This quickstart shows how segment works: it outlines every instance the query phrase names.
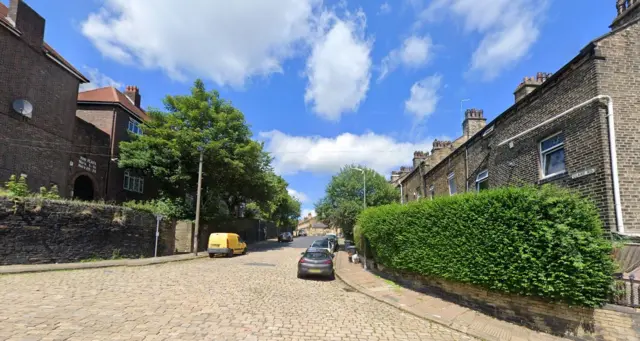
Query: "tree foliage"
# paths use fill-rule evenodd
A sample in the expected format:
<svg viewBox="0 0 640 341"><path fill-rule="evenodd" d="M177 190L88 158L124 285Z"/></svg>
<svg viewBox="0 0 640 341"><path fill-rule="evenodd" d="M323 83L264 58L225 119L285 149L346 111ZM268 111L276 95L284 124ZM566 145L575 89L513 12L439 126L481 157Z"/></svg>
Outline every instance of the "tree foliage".
<svg viewBox="0 0 640 341"><path fill-rule="evenodd" d="M343 167L337 175L333 176L330 182L326 187L325 196L316 203L315 208L318 215L319 219L327 223L332 226L341 228L347 238L353 238L353 230L358 214L363 210L364 204L364 182L363 173L353 168L363 169L366 176L366 207L373 207L387 204L398 201L399 193L388 183L384 177L371 169L351 165Z"/></svg>
<svg viewBox="0 0 640 341"><path fill-rule="evenodd" d="M203 154L202 202L202 218L215 219L231 216L244 204L253 202L264 208L274 200L278 200L281 193L273 183L275 178L281 178L274 174L271 167L271 158L263 149L262 144L252 139L252 134L243 114L229 102L221 98L217 91L207 91L202 80L196 80L189 95L167 96L164 100L165 111L153 109L148 112L151 119L143 125L143 135L132 135L132 140L120 143L119 167L133 169L153 178L162 198L184 207L171 211L182 212L182 218L193 219L197 189L199 157ZM292 216L299 212L286 212Z"/></svg>
<svg viewBox="0 0 640 341"><path fill-rule="evenodd" d="M367 253L381 264L393 269L481 286L491 290L528 296L536 296L573 305L597 306L605 302L611 290L613 266L611 256L611 244L604 239L602 227L595 205L577 195L555 187L546 186L541 189L531 187L515 188L503 188L415 202L404 205L395 204L366 210L359 216L357 233L368 242Z"/></svg>

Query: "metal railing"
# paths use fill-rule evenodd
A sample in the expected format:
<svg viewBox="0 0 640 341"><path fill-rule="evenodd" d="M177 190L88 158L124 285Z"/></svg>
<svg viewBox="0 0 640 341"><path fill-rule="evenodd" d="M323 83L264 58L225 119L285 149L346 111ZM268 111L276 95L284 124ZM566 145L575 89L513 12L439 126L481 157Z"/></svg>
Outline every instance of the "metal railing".
<svg viewBox="0 0 640 341"><path fill-rule="evenodd" d="M610 303L618 305L631 307L638 308L640 307L640 282L636 281L635 277L632 273L628 278L622 278L622 276L616 276L614 284L614 291L610 299Z"/></svg>

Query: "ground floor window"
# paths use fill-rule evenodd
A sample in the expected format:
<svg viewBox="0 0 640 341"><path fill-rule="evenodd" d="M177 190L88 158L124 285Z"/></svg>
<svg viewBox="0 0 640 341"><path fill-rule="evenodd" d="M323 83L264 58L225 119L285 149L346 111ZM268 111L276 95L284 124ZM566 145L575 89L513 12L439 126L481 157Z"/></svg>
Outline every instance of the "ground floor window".
<svg viewBox="0 0 640 341"><path fill-rule="evenodd" d="M124 176L124 189L130 191L139 193L143 193L144 183L144 178L142 177L132 175L130 171L126 169Z"/></svg>
<svg viewBox="0 0 640 341"><path fill-rule="evenodd" d="M484 170L479 173L478 174L476 178L476 190L479 191L484 190L489 188L488 181L488 170Z"/></svg>
<svg viewBox="0 0 640 341"><path fill-rule="evenodd" d="M456 189L455 176L454 172L453 172L448 175L448 184L450 196L456 194Z"/></svg>

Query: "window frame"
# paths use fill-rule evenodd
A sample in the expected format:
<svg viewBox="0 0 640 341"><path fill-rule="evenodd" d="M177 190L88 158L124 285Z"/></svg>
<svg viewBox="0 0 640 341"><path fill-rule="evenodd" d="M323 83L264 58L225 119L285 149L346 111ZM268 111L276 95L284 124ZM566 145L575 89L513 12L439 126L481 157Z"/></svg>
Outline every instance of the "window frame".
<svg viewBox="0 0 640 341"><path fill-rule="evenodd" d="M563 131L559 131L539 141L540 172L541 179L545 179L553 177L559 175L567 173L566 164L566 153L565 156L565 160L563 160L563 170L561 171L549 174L545 174L546 166L546 155L550 154L564 148L565 146L565 137ZM558 135L562 135L562 141L558 144L544 150L542 148L543 143L558 136Z"/></svg>
<svg viewBox="0 0 640 341"><path fill-rule="evenodd" d="M130 170L125 170L124 175L123 184L123 188L128 191L142 194L144 191L144 177L132 175Z"/></svg>
<svg viewBox="0 0 640 341"><path fill-rule="evenodd" d="M139 135L143 135L142 129L140 126L142 123L130 117L129 116L129 120L127 130L128 131L134 134Z"/></svg>
<svg viewBox="0 0 640 341"><path fill-rule="evenodd" d="M450 196L455 195L457 192L457 187L455 183L455 172L450 172L447 178L448 183L448 187ZM453 180L453 192L452 189L452 184L451 180Z"/></svg>
<svg viewBox="0 0 640 341"><path fill-rule="evenodd" d="M475 182L476 188L476 192L479 192L480 190L480 184L488 181L489 172L488 169L484 169L477 174Z"/></svg>
<svg viewBox="0 0 640 341"><path fill-rule="evenodd" d="M429 187L429 191L430 199L433 200L434 200L435 194L435 185L433 184Z"/></svg>

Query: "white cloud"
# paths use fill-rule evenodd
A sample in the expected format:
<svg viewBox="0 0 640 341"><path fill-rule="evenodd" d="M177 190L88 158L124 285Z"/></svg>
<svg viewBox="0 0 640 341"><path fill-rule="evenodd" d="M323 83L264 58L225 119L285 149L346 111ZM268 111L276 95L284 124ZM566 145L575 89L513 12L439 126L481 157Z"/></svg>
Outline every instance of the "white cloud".
<svg viewBox="0 0 640 341"><path fill-rule="evenodd" d="M414 150L431 150L433 138L428 138L415 143L398 141L392 137L376 134L372 132L360 135L345 133L335 137L307 136L294 136L283 133L277 130L267 132L261 132L260 137L265 143L266 150L271 153L274 158L273 166L276 172L280 174L294 174L300 172L310 172L320 174L332 174L339 171L341 167L350 164L358 164L369 167L386 176L391 170L403 165L410 164ZM439 136L438 139L448 139Z"/></svg>
<svg viewBox="0 0 640 341"><path fill-rule="evenodd" d="M384 2L380 7L378 14L380 15L387 14L391 12L391 6L388 2Z"/></svg>
<svg viewBox="0 0 640 341"><path fill-rule="evenodd" d="M79 88L80 92L92 90L103 87L109 87L122 88L123 84L101 73L98 69L84 66L84 73L90 81L90 83L81 84Z"/></svg>
<svg viewBox="0 0 640 341"><path fill-rule="evenodd" d="M293 197L298 199L299 201L303 203L308 201L309 199L307 195L305 193L299 192L293 189L289 188L287 190L289 195Z"/></svg>
<svg viewBox="0 0 640 341"><path fill-rule="evenodd" d="M311 212L312 217L318 216L315 210L316 209L304 208L301 213L301 218L306 218Z"/></svg>
<svg viewBox="0 0 640 341"><path fill-rule="evenodd" d="M124 63L140 65L145 68L159 68L173 78L181 80L187 77L197 76L212 80L218 84L242 87L249 78L256 76L265 76L282 71L282 63L295 55L295 50L300 44L304 44L313 30L313 23L321 0L276 0L264 1L242 0L227 1L223 0L195 0L179 3L172 0L106 0L105 6L98 11L90 14L81 26L82 32L105 57Z"/></svg>
<svg viewBox="0 0 640 341"><path fill-rule="evenodd" d="M494 79L503 71L511 67L527 55L531 47L537 40L540 33L541 17L547 7L547 0L434 0L420 15L422 21L433 21L441 18L443 13L449 13L461 19L464 25L465 31L481 33L483 36L471 59L471 71L479 72L486 80Z"/></svg>
<svg viewBox="0 0 640 341"><path fill-rule="evenodd" d="M438 91L441 85L442 76L436 74L436 75L431 76L414 83L410 90L410 98L405 101L405 110L415 115L418 120L425 118L435 112L439 99Z"/></svg>
<svg viewBox="0 0 640 341"><path fill-rule="evenodd" d="M361 103L365 98L368 90L371 74L371 51L372 41L365 37L366 17L362 11L352 15L348 13L345 18L340 18L333 13L324 13L319 19L319 32L313 43L312 51L307 61L306 68L306 75L308 79L305 95L305 103L312 103L314 112L324 119L335 121L339 121L343 113L356 111Z"/></svg>
<svg viewBox="0 0 640 341"><path fill-rule="evenodd" d="M402 46L391 51L387 56L383 58L380 69L381 69L378 81L382 80L391 72L395 70L398 66L403 65L409 68L418 68L427 64L430 58L432 45L432 39L428 36L420 36L412 35L404 40Z"/></svg>

